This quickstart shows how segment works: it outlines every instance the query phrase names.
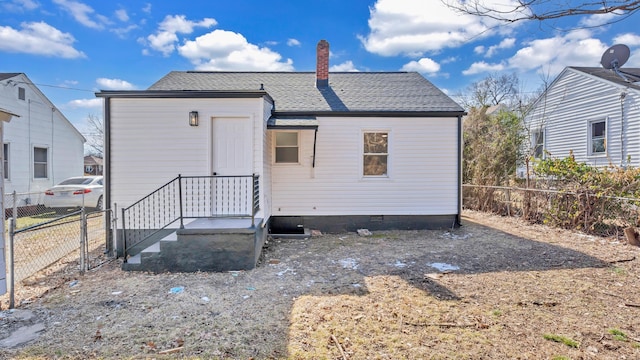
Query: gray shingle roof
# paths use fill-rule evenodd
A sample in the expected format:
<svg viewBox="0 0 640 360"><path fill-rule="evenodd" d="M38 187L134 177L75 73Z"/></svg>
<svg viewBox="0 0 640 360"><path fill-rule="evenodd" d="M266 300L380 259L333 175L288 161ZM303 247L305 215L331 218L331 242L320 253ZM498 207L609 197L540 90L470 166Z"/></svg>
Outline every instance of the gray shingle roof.
<svg viewBox="0 0 640 360"><path fill-rule="evenodd" d="M20 73L0 73L0 81L4 80L20 75Z"/></svg>
<svg viewBox="0 0 640 360"><path fill-rule="evenodd" d="M275 111L279 113L356 112L449 112L460 113L465 112L462 108L433 84L416 72L365 72L329 73L329 88L319 89L315 87L315 72L201 72L189 71L185 72L173 71L148 88L149 91L257 91L263 88L275 101Z"/></svg>
<svg viewBox="0 0 640 360"><path fill-rule="evenodd" d="M640 68L620 68L619 71L628 81L619 76L614 70L606 69L599 67L572 67L571 68L603 79L620 85L627 86L636 90L640 90Z"/></svg>

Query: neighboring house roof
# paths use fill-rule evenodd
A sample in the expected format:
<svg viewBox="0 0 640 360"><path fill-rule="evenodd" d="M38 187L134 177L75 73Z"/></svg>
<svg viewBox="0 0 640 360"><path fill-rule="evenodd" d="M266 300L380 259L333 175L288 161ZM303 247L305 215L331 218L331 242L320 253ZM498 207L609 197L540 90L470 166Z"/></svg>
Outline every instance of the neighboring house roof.
<svg viewBox="0 0 640 360"><path fill-rule="evenodd" d="M640 90L640 68L620 68L618 71L622 76L621 76L611 69L605 69L601 67L574 67L572 66L567 68L576 70L602 79L613 83L634 89ZM622 77L623 75L626 79L626 80Z"/></svg>
<svg viewBox="0 0 640 360"><path fill-rule="evenodd" d="M103 164L103 159L95 156L94 156L89 155L84 157L84 165L95 165L102 166Z"/></svg>
<svg viewBox="0 0 640 360"><path fill-rule="evenodd" d="M12 78L13 77L20 75L20 73L0 73L0 81Z"/></svg>
<svg viewBox="0 0 640 360"><path fill-rule="evenodd" d="M505 105L501 104L496 104L498 105L493 105L486 108L485 113L485 114L489 116L491 115L498 114L499 112L504 110L505 112L507 109L507 107Z"/></svg>
<svg viewBox="0 0 640 360"><path fill-rule="evenodd" d="M367 72L329 73L329 87L316 87L316 74L312 72L224 72L172 71L148 89L150 93L161 91L209 91L248 92L265 91L274 101L274 113L281 115L308 114L338 114L342 115L366 113L424 113L456 115L464 115L464 109L417 72Z"/></svg>
<svg viewBox="0 0 640 360"><path fill-rule="evenodd" d="M578 73L584 76L590 76L604 82L606 82L612 85L634 90L636 92L640 92L640 68L622 68L618 70L626 77L626 81L612 69L605 69L601 67L583 67L569 66L564 68L560 74L549 84L546 89L534 102L530 108L534 108L547 97L547 93L569 72Z"/></svg>
<svg viewBox="0 0 640 360"><path fill-rule="evenodd" d="M77 135L81 138L83 143L86 142L86 139L80 132L66 117L42 92L27 76L25 73L0 73L0 81L9 79L20 76L24 77L24 81L20 80L15 82L19 84L24 84L30 86L37 94L41 99L47 103L47 105L58 112L63 120L67 122ZM13 81L12 79L8 81Z"/></svg>

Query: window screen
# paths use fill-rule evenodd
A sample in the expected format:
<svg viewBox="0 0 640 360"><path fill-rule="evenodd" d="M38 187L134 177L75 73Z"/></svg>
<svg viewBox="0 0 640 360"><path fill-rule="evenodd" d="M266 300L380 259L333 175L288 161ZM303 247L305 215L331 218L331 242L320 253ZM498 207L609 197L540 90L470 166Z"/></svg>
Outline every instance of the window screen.
<svg viewBox="0 0 640 360"><path fill-rule="evenodd" d="M48 150L47 148L43 148L35 147L34 150L34 178L47 178L48 176L47 172L48 164L47 162L48 156L47 154Z"/></svg>
<svg viewBox="0 0 640 360"><path fill-rule="evenodd" d="M298 163L298 132L277 132L276 135L275 160L276 163Z"/></svg>
<svg viewBox="0 0 640 360"><path fill-rule="evenodd" d="M380 176L387 175L388 159L388 132L365 132L364 137L363 176Z"/></svg>

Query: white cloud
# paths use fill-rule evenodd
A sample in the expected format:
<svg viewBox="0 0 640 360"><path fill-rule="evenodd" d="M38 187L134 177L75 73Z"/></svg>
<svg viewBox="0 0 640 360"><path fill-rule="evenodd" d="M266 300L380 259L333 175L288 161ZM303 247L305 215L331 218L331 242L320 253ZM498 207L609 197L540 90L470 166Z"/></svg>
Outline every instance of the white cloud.
<svg viewBox="0 0 640 360"><path fill-rule="evenodd" d="M157 51L162 52L164 56L170 55L176 48L175 43L178 42L178 38L177 34L191 34L197 26L198 27L209 28L216 25L217 21L211 18L205 18L198 22L187 20L184 15L167 15L159 25L159 27L155 34L149 35L147 39L151 48Z"/></svg>
<svg viewBox="0 0 640 360"><path fill-rule="evenodd" d="M13 0L7 1L2 3L2 8L9 12L18 12L31 11L41 6L37 1L29 0Z"/></svg>
<svg viewBox="0 0 640 360"><path fill-rule="evenodd" d="M74 19L83 25L90 28L97 29L103 29L109 22L107 18L101 15L95 15L95 20L90 17L96 12L93 8L83 3L71 0L53 0L53 2L61 7L65 10L69 12Z"/></svg>
<svg viewBox="0 0 640 360"><path fill-rule="evenodd" d="M456 48L468 42L481 39L500 32L507 35L517 23L507 26L498 26L498 21L485 17L479 17L455 12L440 1L408 0L378 0L370 10L370 17L368 22L370 30L368 35L359 37L367 51L385 56L393 56L401 54L413 56L420 56L426 52L436 52L446 48ZM501 0L497 3L500 8L517 4L517 0Z"/></svg>
<svg viewBox="0 0 640 360"><path fill-rule="evenodd" d="M580 26L589 27L598 27L609 23L617 17L620 16L613 13L606 13L604 14L594 14L582 19L580 22Z"/></svg>
<svg viewBox="0 0 640 360"><path fill-rule="evenodd" d="M129 16L126 10L124 9L119 9L115 11L115 14L118 19L123 22L125 22L129 20Z"/></svg>
<svg viewBox="0 0 640 360"><path fill-rule="evenodd" d="M440 65L436 62L429 58L423 58L417 61L412 61L404 65L401 70L406 71L414 71L418 72L422 74L433 74L437 73L440 69Z"/></svg>
<svg viewBox="0 0 640 360"><path fill-rule="evenodd" d="M450 56L440 61L441 64L444 64L453 63L459 60L458 58L454 56Z"/></svg>
<svg viewBox="0 0 640 360"><path fill-rule="evenodd" d="M291 38L287 40L287 45L291 47L296 46L301 46L301 44L299 40L292 38Z"/></svg>
<svg viewBox="0 0 640 360"><path fill-rule="evenodd" d="M120 28L116 28L110 29L110 31L118 36L118 37L123 38L130 32L135 29L139 28L139 26L134 24L133 24L128 25L128 26Z"/></svg>
<svg viewBox="0 0 640 360"><path fill-rule="evenodd" d="M146 3L144 7L143 6L142 11L148 14L151 13L152 8L152 4L150 3Z"/></svg>
<svg viewBox="0 0 640 360"><path fill-rule="evenodd" d="M601 57L607 46L600 40L592 37L592 32L585 29L568 32L548 38L543 38L526 42L524 47L518 50L515 55L498 63L476 62L462 73L468 75L505 70L515 70L522 73L532 71L540 73L546 76L555 76L567 66L582 66L599 67Z"/></svg>
<svg viewBox="0 0 640 360"><path fill-rule="evenodd" d="M509 68L525 71L534 70L543 70L552 74L557 74L567 66L600 66L599 62L603 53L608 47L598 39L591 38L591 33L587 31L581 30L568 33L563 36L556 36L552 38L539 39L528 42L525 47L517 51L515 55L508 60Z"/></svg>
<svg viewBox="0 0 640 360"><path fill-rule="evenodd" d="M0 50L17 53L25 53L37 55L66 58L83 58L87 56L83 53L72 46L76 39L69 33L64 33L57 29L43 22L36 22L26 23L21 24L22 29L18 30L8 27L0 26Z"/></svg>
<svg viewBox="0 0 640 360"><path fill-rule="evenodd" d="M485 54L485 57L492 57L498 50L512 48L515 44L515 38L505 38L497 45L493 45L488 48Z"/></svg>
<svg viewBox="0 0 640 360"><path fill-rule="evenodd" d="M262 47L249 43L242 34L224 30L215 30L190 41L186 41L183 45L178 47L179 53L193 63L198 70L244 70L267 71L293 71L293 63L291 59L282 62L282 56L266 47Z"/></svg>
<svg viewBox="0 0 640 360"><path fill-rule="evenodd" d="M615 37L614 39L614 43L617 44L624 44L630 46L640 46L640 35L635 34L631 33L625 33L627 34L622 34Z"/></svg>
<svg viewBox="0 0 640 360"><path fill-rule="evenodd" d="M118 79L99 78L95 80L101 89L110 90L132 90L136 88L134 85L124 80Z"/></svg>
<svg viewBox="0 0 640 360"><path fill-rule="evenodd" d="M329 71L334 72L359 72L359 70L355 68L355 67L351 59L340 64L331 66L329 70Z"/></svg>
<svg viewBox="0 0 640 360"><path fill-rule="evenodd" d="M486 72L492 72L501 71L505 69L504 65L499 63L497 64L490 64L483 61L473 63L470 67L462 72L465 75L471 75Z"/></svg>
<svg viewBox="0 0 640 360"><path fill-rule="evenodd" d="M67 103L65 107L66 108L76 109L81 108L86 108L95 109L102 108L103 104L103 102L102 98L94 98L90 99L79 99L73 100Z"/></svg>
<svg viewBox="0 0 640 360"><path fill-rule="evenodd" d="M479 54L483 54L485 51L485 46L481 45L479 45L474 48L474 53Z"/></svg>

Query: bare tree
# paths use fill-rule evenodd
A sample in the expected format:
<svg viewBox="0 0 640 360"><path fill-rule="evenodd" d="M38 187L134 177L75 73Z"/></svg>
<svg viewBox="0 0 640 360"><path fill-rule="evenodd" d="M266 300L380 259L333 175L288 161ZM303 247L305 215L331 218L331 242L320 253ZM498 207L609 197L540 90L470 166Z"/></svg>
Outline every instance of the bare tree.
<svg viewBox="0 0 640 360"><path fill-rule="evenodd" d="M457 98L462 106L467 109L474 107L485 107L502 104L506 105L510 107L516 105L519 100L519 80L516 73L509 74L491 74L479 81L472 83L465 89L463 93L456 95Z"/></svg>
<svg viewBox="0 0 640 360"><path fill-rule="evenodd" d="M614 23L631 15L640 10L640 1L605 0L595 1L568 1L546 0L515 0L508 4L499 4L494 1L480 0L441 0L446 6L462 13L485 17L507 23L512 23L520 21L533 20L541 21L557 19L565 17L609 14L615 15L603 24Z"/></svg>
<svg viewBox="0 0 640 360"><path fill-rule="evenodd" d="M88 153L95 156L102 158L104 153L104 132L103 119L96 115L90 114L87 117L87 126L89 133L85 135L87 135L87 139Z"/></svg>

